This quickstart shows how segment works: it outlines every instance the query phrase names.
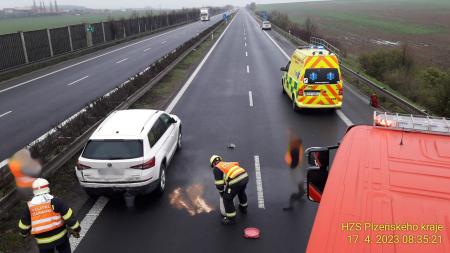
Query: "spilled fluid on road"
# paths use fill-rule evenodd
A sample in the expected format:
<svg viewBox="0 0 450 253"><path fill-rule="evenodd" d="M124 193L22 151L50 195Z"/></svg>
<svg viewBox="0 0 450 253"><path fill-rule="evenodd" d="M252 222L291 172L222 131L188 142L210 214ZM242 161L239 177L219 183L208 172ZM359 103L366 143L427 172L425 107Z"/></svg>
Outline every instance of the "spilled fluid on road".
<svg viewBox="0 0 450 253"><path fill-rule="evenodd" d="M200 184L194 184L185 189L179 187L174 190L169 196L170 204L174 207L181 210L185 210L192 216L203 213L210 213L215 209L203 198L204 186Z"/></svg>

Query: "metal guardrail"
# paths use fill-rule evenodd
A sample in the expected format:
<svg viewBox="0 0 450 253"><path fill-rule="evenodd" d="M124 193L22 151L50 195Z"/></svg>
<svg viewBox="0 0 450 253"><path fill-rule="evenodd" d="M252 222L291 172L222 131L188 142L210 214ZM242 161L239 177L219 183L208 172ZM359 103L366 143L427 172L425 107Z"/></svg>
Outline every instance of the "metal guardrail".
<svg viewBox="0 0 450 253"><path fill-rule="evenodd" d="M410 113L420 115L429 115L425 110L413 104L401 97L391 92L385 88L380 86L366 77L351 69L348 65L344 64L341 55L341 51L336 47L325 40L317 37L311 37L310 42L304 41L279 27L274 24L271 24L273 29L285 37L296 43L300 45L313 45L324 46L328 50L332 52L338 56L341 60L341 66L343 70L352 75L364 83L369 87L373 89L387 98L392 102L404 110ZM262 21L258 16L252 13L255 18L259 21Z"/></svg>
<svg viewBox="0 0 450 253"><path fill-rule="evenodd" d="M190 53L214 33L220 26L223 22L223 20L216 23L214 28L198 41L184 52L151 80L111 111L127 109L147 92L171 71L179 63ZM43 167L43 176L45 177L51 175L73 157L76 153L80 151L89 138L91 134L95 129L103 120L104 118L92 125L89 129L76 139L67 147ZM7 210L17 202L18 198L16 189L14 188L0 199L0 211ZM121 87L130 81L127 81L118 86ZM105 95L111 94L114 90ZM161 58L167 57L165 55Z"/></svg>
<svg viewBox="0 0 450 253"><path fill-rule="evenodd" d="M395 94L378 85L364 76L353 70L345 64L343 60L340 56L340 50L325 40L317 37L311 37L310 44L315 45L321 46L325 47L328 51L332 52L341 58L341 67L349 73L361 80L377 92L383 95L393 102L401 108L410 113L421 115L428 115L426 111L409 102Z"/></svg>
<svg viewBox="0 0 450 253"><path fill-rule="evenodd" d="M295 42L300 45L315 45L324 46L328 50L332 52L338 56L341 60L341 66L343 70L352 75L364 83L369 87L373 89L377 92L383 95L395 104L404 110L410 113L420 115L429 115L425 110L415 105L393 93L383 87L381 87L374 82L370 80L364 76L353 70L342 62L342 57L340 57L340 50L325 40L317 37L311 37L310 43L306 42L277 26L272 23L272 28L279 33L285 37ZM260 20L257 15L252 15L258 20Z"/></svg>

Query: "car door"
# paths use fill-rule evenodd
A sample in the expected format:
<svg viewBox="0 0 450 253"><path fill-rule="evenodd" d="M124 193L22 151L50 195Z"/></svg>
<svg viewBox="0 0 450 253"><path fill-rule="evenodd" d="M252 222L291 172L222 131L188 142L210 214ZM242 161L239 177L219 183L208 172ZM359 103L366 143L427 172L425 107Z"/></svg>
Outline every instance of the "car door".
<svg viewBox="0 0 450 253"><path fill-rule="evenodd" d="M164 123L158 118L152 127L148 134L148 138L151 150L154 152L156 163L160 164L167 156L167 152L168 152L166 145L167 141L167 137L164 134L166 130L166 127Z"/></svg>
<svg viewBox="0 0 450 253"><path fill-rule="evenodd" d="M162 121L166 128L167 139L167 141L168 159L171 160L175 152L176 148L177 141L178 135L178 129L176 129L176 124L172 124L172 118L168 115L164 113L160 115L160 120Z"/></svg>

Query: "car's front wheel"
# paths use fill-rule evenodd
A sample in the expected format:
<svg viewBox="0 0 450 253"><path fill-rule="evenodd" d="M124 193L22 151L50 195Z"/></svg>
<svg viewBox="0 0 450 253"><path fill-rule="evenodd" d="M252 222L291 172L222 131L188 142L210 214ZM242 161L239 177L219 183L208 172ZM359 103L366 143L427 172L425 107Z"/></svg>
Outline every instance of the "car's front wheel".
<svg viewBox="0 0 450 253"><path fill-rule="evenodd" d="M160 167L160 176L158 181L158 185L156 191L157 194L162 195L165 190L166 186L166 170L165 172L166 167L164 163L162 163Z"/></svg>

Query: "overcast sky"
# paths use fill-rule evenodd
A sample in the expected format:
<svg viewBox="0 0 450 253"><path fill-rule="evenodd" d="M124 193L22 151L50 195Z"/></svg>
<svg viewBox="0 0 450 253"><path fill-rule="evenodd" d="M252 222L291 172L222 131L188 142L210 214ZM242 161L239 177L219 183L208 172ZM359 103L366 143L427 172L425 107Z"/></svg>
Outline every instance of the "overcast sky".
<svg viewBox="0 0 450 253"><path fill-rule="evenodd" d="M205 5L212 6L223 6L229 4L237 6L243 6L252 1L259 3L291 2L301 2L297 0L228 0L57 0L58 4L62 5L66 4L83 6L91 8L108 8L112 9L121 8L141 8L145 7L160 8L170 8L193 7L200 7ZM33 0L0 0L0 8L31 6L33 1ZM48 7L49 0L43 0ZM38 4L40 0L35 0Z"/></svg>

